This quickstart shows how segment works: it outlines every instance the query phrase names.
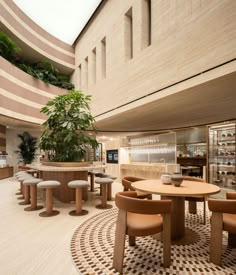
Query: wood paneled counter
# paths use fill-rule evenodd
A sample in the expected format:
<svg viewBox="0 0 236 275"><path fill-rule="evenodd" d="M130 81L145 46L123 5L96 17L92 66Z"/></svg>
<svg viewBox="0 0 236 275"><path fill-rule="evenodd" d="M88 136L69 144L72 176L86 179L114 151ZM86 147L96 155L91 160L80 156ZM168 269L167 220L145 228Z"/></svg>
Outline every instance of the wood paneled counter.
<svg viewBox="0 0 236 275"><path fill-rule="evenodd" d="M39 178L41 178L44 180L55 180L59 181L62 185L58 188L55 188L53 191L54 196L60 201L68 203L75 200L75 192L74 188L70 188L67 186L68 182L72 181L73 180L88 180L88 171L95 170L95 171L99 171L105 167L106 166L102 165L79 167L61 167L41 165L26 165L30 168L39 170ZM85 190L83 193L83 199L87 200L87 193Z"/></svg>
<svg viewBox="0 0 236 275"><path fill-rule="evenodd" d="M0 167L0 179L9 178L7 177L12 177L13 175L13 167L11 166L7 166L5 167Z"/></svg>
<svg viewBox="0 0 236 275"><path fill-rule="evenodd" d="M159 179L161 175L161 174L166 172L171 173L179 171L179 165L177 164L173 164L157 163L153 164L143 163L135 163L131 164L122 164L120 165L121 175L122 178L126 176L133 176L148 179Z"/></svg>

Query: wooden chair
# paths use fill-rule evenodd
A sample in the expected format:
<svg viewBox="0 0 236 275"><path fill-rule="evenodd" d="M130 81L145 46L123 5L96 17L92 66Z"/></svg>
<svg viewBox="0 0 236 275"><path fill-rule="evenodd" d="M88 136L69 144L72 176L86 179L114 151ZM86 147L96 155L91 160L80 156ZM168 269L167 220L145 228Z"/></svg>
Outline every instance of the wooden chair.
<svg viewBox="0 0 236 275"><path fill-rule="evenodd" d="M152 194L140 191L137 191L131 186L132 183L138 181L143 180L145 179L131 176L127 176L122 179L123 190L126 191L136 191L137 195L138 199L139 198L145 199L146 198L151 200L152 198Z"/></svg>
<svg viewBox="0 0 236 275"><path fill-rule="evenodd" d="M171 260L171 226L170 222L171 212L171 207L172 203L171 200L145 200L137 198L137 193L133 191L128 191L124 192L120 192L116 194L115 201L116 205L119 209L117 221L113 259L113 267L120 273L122 274L125 245L125 239L127 234L129 237L129 245L135 245L135 236L147 236L162 232L163 250L163 263L165 267L169 267Z"/></svg>
<svg viewBox="0 0 236 275"><path fill-rule="evenodd" d="M231 247L236 247L236 192L226 193L226 199L208 199L208 206L210 211L212 211L211 224L210 250L210 262L211 262L217 265L221 265L222 245L222 231L228 231L228 245L233 246Z"/></svg>
<svg viewBox="0 0 236 275"><path fill-rule="evenodd" d="M188 203L189 213L193 214L197 214L197 202L203 202L203 213L204 215L203 220L203 224L206 224L206 205L207 197L205 196L198 196L194 197L185 197L185 200L189 202ZM188 176L183 176L183 180L187 180L199 182L203 182L205 181L201 178L194 177Z"/></svg>

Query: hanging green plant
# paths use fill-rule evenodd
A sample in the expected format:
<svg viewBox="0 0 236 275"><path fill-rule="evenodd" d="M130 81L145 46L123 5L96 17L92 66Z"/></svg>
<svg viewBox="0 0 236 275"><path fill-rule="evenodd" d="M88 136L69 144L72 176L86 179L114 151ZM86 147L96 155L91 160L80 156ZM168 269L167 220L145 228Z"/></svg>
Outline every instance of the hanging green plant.
<svg viewBox="0 0 236 275"><path fill-rule="evenodd" d="M17 46L15 42L8 37L5 33L1 32L0 33L0 55L4 58L11 62L15 62L16 57L21 51L21 49Z"/></svg>
<svg viewBox="0 0 236 275"><path fill-rule="evenodd" d="M61 74L50 62L46 61L40 61L35 63L31 63L23 59L19 54L21 50L15 43L15 42L8 37L4 32L0 32L0 56L1 56L22 70L32 76L45 82L56 86L62 88L69 90L74 89L74 85L69 81L69 76Z"/></svg>
<svg viewBox="0 0 236 275"><path fill-rule="evenodd" d="M95 130L93 125L95 121L90 112L90 108L89 104L91 100L91 96L83 94L81 91L72 90L67 93L69 94L60 95L47 103L41 110L41 112L47 115L48 119L43 124L44 130L40 140L40 148L43 150L48 152L49 160L53 161L68 162L80 161L84 160L85 152L90 148L96 149L98 145L97 140L87 135L85 131L88 129Z"/></svg>

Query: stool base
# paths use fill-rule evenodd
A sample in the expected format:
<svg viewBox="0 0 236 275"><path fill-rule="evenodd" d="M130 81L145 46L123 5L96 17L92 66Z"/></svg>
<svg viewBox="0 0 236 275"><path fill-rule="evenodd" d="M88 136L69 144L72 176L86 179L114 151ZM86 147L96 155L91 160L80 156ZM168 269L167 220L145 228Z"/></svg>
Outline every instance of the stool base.
<svg viewBox="0 0 236 275"><path fill-rule="evenodd" d="M96 205L96 208L101 209L109 209L113 207L112 205L108 204L104 207L102 204L98 204L100 205Z"/></svg>
<svg viewBox="0 0 236 275"><path fill-rule="evenodd" d="M27 205L31 203L29 202L22 201L24 202L20 202L19 205Z"/></svg>
<svg viewBox="0 0 236 275"><path fill-rule="evenodd" d="M39 210L44 208L44 206L37 206L35 209L31 208L31 206L24 208L24 211L34 211Z"/></svg>
<svg viewBox="0 0 236 275"><path fill-rule="evenodd" d="M89 211L82 209L80 213L77 213L76 210L73 210L69 212L69 215L74 216L81 216L86 215L90 212Z"/></svg>
<svg viewBox="0 0 236 275"><path fill-rule="evenodd" d="M17 198L19 200L23 200L25 198L22 196Z"/></svg>
<svg viewBox="0 0 236 275"><path fill-rule="evenodd" d="M58 215L60 212L56 210L53 210L49 215L46 211L39 213L40 218L41 217L49 217Z"/></svg>

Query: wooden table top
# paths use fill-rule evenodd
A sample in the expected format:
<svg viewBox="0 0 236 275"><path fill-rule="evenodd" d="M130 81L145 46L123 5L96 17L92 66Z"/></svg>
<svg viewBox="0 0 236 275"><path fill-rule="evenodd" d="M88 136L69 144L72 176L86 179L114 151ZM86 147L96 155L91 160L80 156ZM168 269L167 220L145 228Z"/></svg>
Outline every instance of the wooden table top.
<svg viewBox="0 0 236 275"><path fill-rule="evenodd" d="M183 181L180 187L174 187L176 186L169 184L171 185L163 184L160 180L156 179L158 180L147 180L137 181L132 183L132 187L136 189L137 190L147 192L154 194L173 196L198 196L215 194L220 192L220 188L217 186L213 184L203 182L199 182L186 180Z"/></svg>

